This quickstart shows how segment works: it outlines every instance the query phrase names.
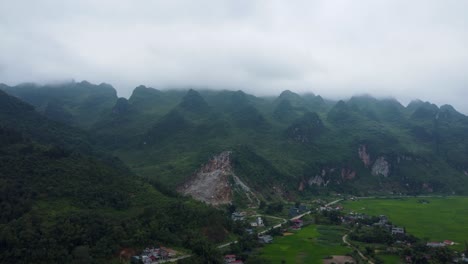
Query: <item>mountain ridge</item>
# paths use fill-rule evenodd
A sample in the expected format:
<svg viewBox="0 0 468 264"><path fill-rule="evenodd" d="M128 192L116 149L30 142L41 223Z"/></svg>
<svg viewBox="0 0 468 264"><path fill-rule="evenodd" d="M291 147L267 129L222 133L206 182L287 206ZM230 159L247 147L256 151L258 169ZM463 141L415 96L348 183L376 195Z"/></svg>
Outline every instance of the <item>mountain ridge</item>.
<svg viewBox="0 0 468 264"><path fill-rule="evenodd" d="M300 95L287 90L277 97L256 97L240 91L231 91L159 90L138 86L129 100L115 99L114 105L101 109L101 114L91 129L78 122L74 123L94 136L101 147L113 151L138 174L161 181L171 188L179 185L210 157L226 150L233 150L233 155L248 155L245 151L235 152L247 146L254 154L253 160L243 159L245 170L238 174L266 199L291 199L295 196L308 195L319 192L345 192L357 194L398 193L465 193L463 186L467 186L468 182L466 178L468 150L468 118L449 105L439 107L428 102L414 101L405 107L393 98L377 99L368 95L352 97L348 100L333 102L314 94ZM258 175L254 164L260 160L266 160L265 165L272 167L263 172L273 171L276 191L260 189L261 184L267 184L269 175ZM360 151L364 145L369 160L363 163ZM150 95L139 97L148 101L139 103L135 96L143 92ZM74 119L82 119L79 112L74 112ZM69 102L60 102L66 109ZM53 110L60 112L60 106Z"/></svg>
<svg viewBox="0 0 468 264"><path fill-rule="evenodd" d="M109 153L96 148L95 143L88 132L49 119L38 112L30 105L0 90L0 183L0 208L2 212L0 218L0 263L84 263L109 263L124 248L142 249L151 245L162 244L179 248L196 249L201 244L208 248L224 240L231 230L222 212L178 195L154 180L148 180L136 175L124 164ZM204 256L200 254L193 257L194 263L206 263L206 258L215 259L221 256L215 255ZM213 232L208 234L204 231L209 227Z"/></svg>

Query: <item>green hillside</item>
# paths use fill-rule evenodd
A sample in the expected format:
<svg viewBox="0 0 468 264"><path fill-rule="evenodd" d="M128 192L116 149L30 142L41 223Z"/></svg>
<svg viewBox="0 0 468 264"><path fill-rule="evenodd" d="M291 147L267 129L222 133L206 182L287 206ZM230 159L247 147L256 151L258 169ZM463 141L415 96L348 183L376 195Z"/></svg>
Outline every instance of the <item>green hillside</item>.
<svg viewBox="0 0 468 264"><path fill-rule="evenodd" d="M321 193L351 193L359 195L399 193L412 194L431 193L466 194L468 183L468 118L448 105L440 107L427 102L414 101L406 107L393 99L378 99L365 95L334 102L313 94L299 95L287 90L277 97L256 97L240 91L159 90L138 86L128 100L123 98L117 99L114 93L108 95L106 101L114 104L100 104L98 114L90 120L83 111L60 111L60 107L52 109L55 115L65 117L72 124L88 131L95 144L123 160L133 172L148 179L156 179L169 188L179 186L211 156L227 150L232 150L237 161L234 169L248 185L254 186L255 191L270 199L282 198L289 199ZM47 98L51 91L47 86L28 89L20 87L7 87L3 89L25 100L34 96L27 93L39 94L41 98ZM78 98L72 102L63 100L59 103L64 110L85 104ZM94 86L92 94L102 94L110 87ZM79 89L80 85L74 84L55 89L69 90ZM51 96L39 105L57 104ZM259 159L263 161L261 169L256 166Z"/></svg>
<svg viewBox="0 0 468 264"><path fill-rule="evenodd" d="M195 254L200 254L213 247L211 243L219 243L227 237L231 225L222 212L186 198L181 197L154 181L145 180L135 175L119 160L107 155L93 147L94 143L86 133L48 119L35 111L33 107L0 91L0 208L2 212L0 216L0 263L109 263L123 247L137 250L149 246L163 245L194 250ZM207 256L195 257L193 261L203 263L209 258L215 259L219 256L214 253Z"/></svg>

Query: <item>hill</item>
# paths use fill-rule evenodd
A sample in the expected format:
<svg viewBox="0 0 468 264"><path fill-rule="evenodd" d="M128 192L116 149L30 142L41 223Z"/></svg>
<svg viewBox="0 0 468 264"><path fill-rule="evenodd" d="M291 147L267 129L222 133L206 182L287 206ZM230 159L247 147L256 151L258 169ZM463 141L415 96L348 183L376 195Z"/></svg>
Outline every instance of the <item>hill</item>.
<svg viewBox="0 0 468 264"><path fill-rule="evenodd" d="M210 243L222 241L228 234L231 226L222 212L181 196L163 187L156 181L149 181L135 175L118 159L104 153L93 146L94 142L87 133L49 119L35 111L34 107L0 91L0 208L2 212L0 219L0 263L108 263L123 248L131 248L137 250L148 246L165 245L190 249L200 254L212 247ZM196 256L192 261L203 263L208 259ZM210 258L217 258L215 252Z"/></svg>
<svg viewBox="0 0 468 264"><path fill-rule="evenodd" d="M334 102L313 94L299 95L287 90L277 97L257 97L238 91L158 90L141 86L136 88L129 100L117 99L109 95L106 101L114 100L114 105L101 108L103 114L96 119L89 120L89 125L72 121L72 124L86 130L101 148L119 157L137 174L150 179L156 179L169 188L174 189L184 183L204 164L214 156L225 151L232 151L232 170L263 199L269 201L336 192L361 195L389 193L420 194L425 193L466 194L468 183L468 118L448 105L439 107L428 102L414 101L406 107L393 99L379 99L366 95ZM84 120L86 115L77 111L71 113L71 120ZM26 94L14 93L21 98L29 98ZM96 85L95 90L107 89ZM72 107L65 102L63 108ZM8 87L7 92L16 88ZM35 92L40 93L40 87Z"/></svg>

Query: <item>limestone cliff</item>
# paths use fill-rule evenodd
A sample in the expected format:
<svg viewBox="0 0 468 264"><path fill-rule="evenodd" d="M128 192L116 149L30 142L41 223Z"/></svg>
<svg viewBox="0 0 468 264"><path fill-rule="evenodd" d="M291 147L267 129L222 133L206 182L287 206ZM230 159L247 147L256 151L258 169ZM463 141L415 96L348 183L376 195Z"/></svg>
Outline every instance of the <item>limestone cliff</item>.
<svg viewBox="0 0 468 264"><path fill-rule="evenodd" d="M379 157L374 163L371 170L372 174L372 175L376 176L380 175L386 177L388 177L390 174L390 163L384 158L386 157Z"/></svg>
<svg viewBox="0 0 468 264"><path fill-rule="evenodd" d="M326 187L331 184L332 185L337 185L341 184L346 181L354 180L356 176L356 171L350 168L346 167L342 167L341 170L334 168L326 168L322 169L320 173L315 175L316 176L310 177L307 181L308 186L317 186Z"/></svg>
<svg viewBox="0 0 468 264"><path fill-rule="evenodd" d="M358 153L359 157L364 164L364 165L367 169L369 167L371 163L371 159L369 153L367 151L367 146L365 145L360 145L358 149Z"/></svg>

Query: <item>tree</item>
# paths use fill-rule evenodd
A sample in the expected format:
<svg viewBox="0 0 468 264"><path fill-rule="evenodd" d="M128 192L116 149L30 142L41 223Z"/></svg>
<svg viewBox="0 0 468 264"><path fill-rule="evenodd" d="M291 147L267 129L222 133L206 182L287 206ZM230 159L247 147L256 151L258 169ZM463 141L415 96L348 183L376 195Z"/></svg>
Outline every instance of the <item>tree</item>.
<svg viewBox="0 0 468 264"><path fill-rule="evenodd" d="M89 246L86 245L82 246L76 246L72 253L73 257L73 264L87 264L92 262L92 259L90 255L90 251Z"/></svg>
<svg viewBox="0 0 468 264"><path fill-rule="evenodd" d="M261 200L259 205L259 209L261 210L265 208L266 204L263 200Z"/></svg>

